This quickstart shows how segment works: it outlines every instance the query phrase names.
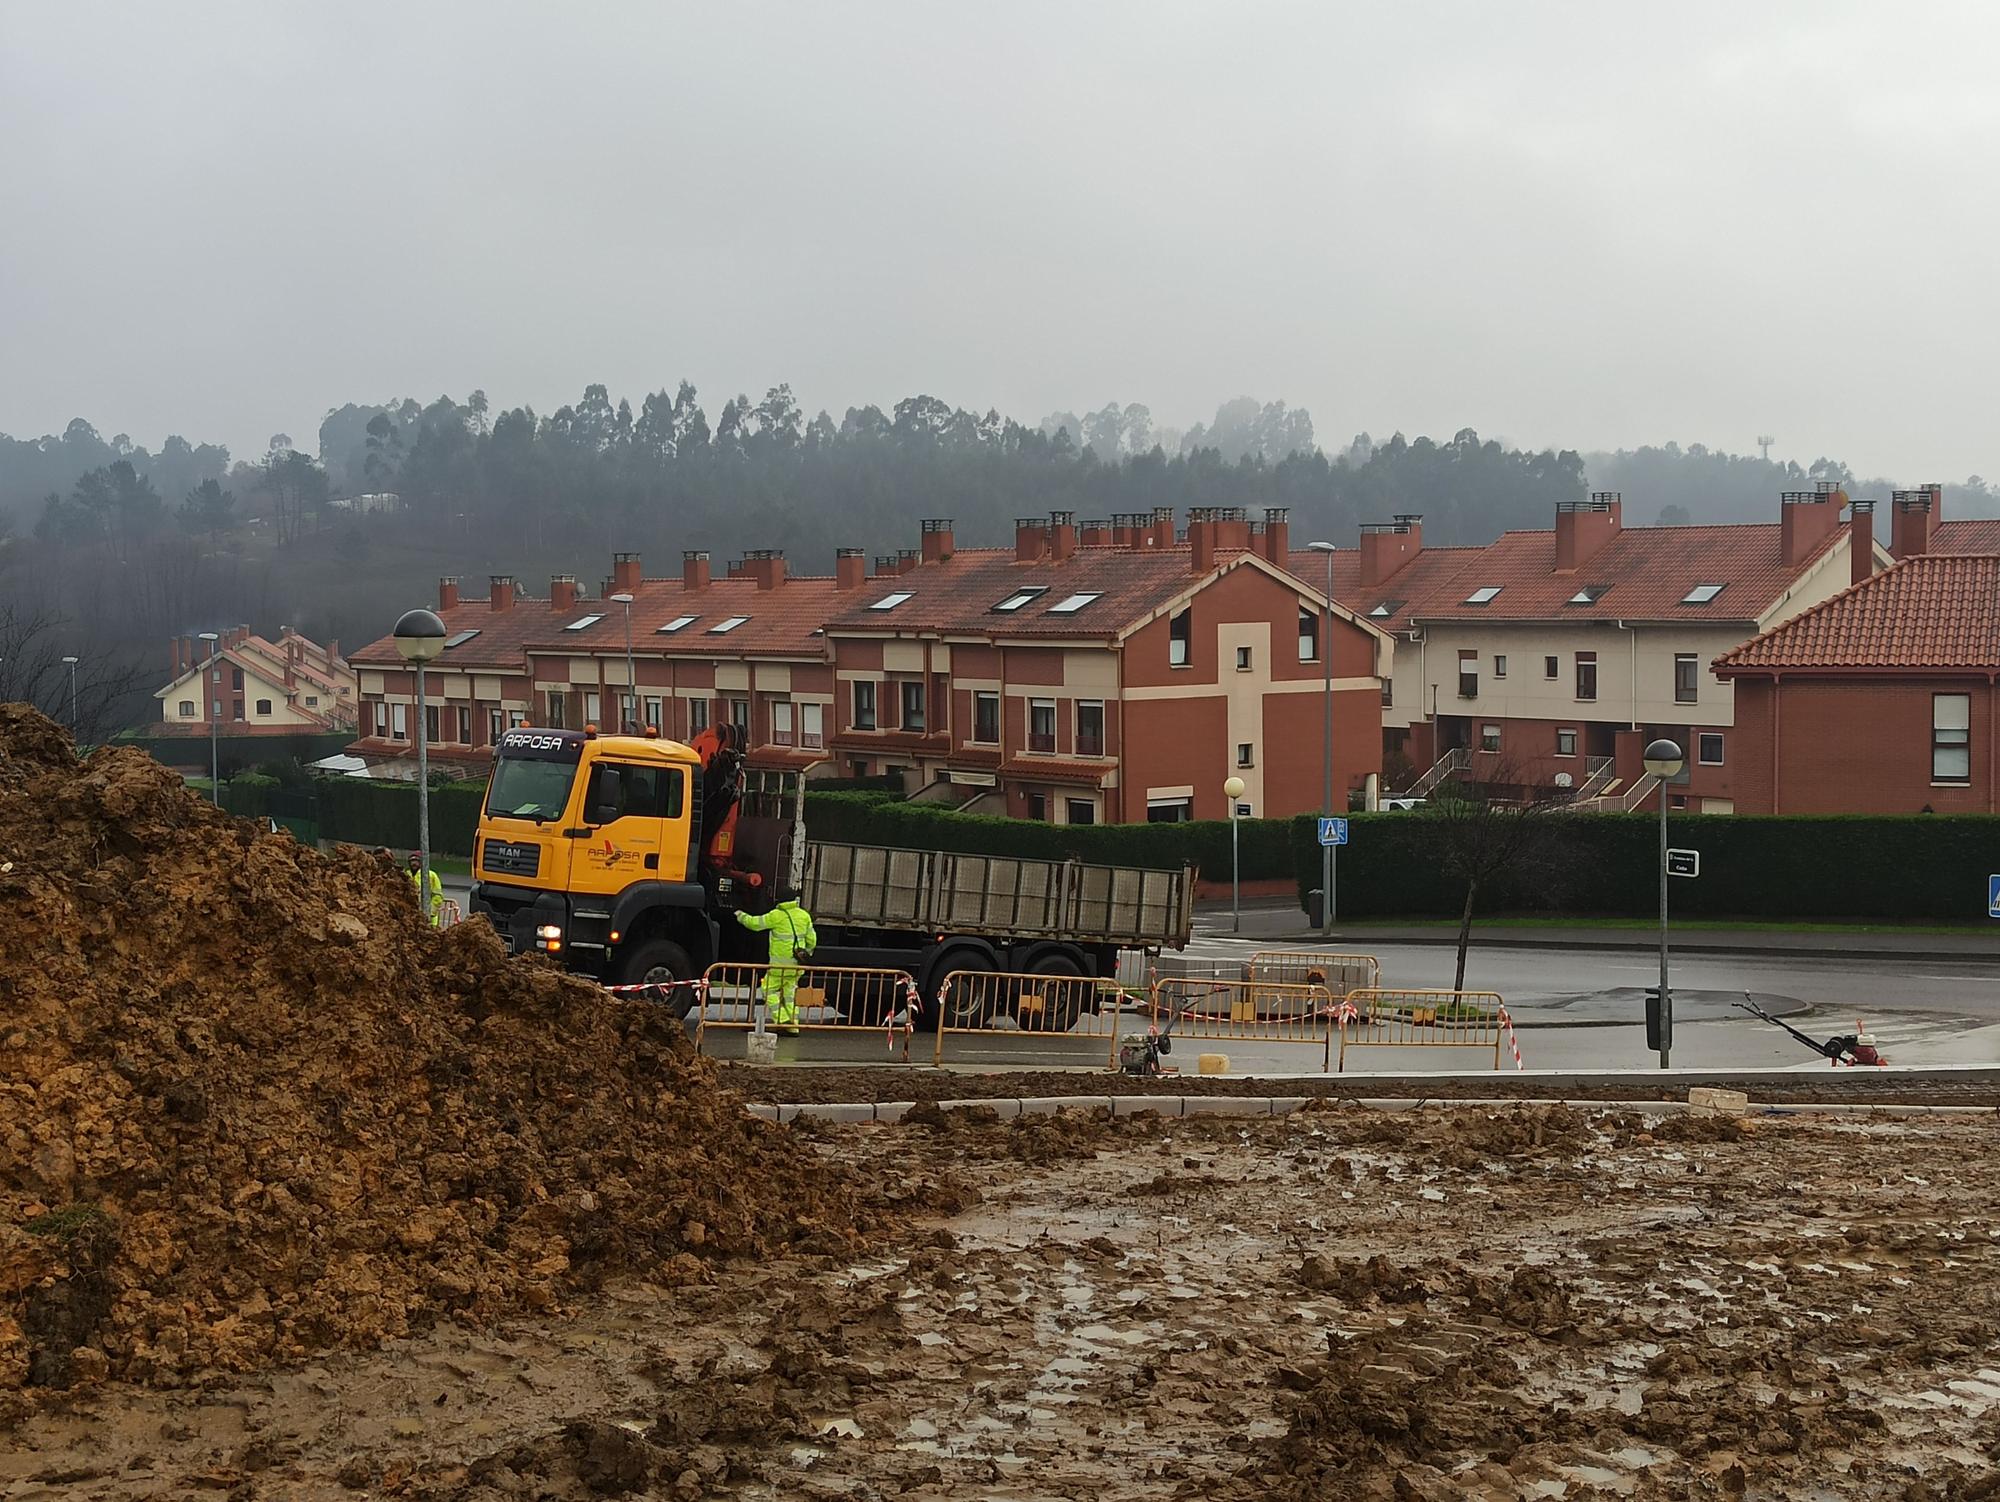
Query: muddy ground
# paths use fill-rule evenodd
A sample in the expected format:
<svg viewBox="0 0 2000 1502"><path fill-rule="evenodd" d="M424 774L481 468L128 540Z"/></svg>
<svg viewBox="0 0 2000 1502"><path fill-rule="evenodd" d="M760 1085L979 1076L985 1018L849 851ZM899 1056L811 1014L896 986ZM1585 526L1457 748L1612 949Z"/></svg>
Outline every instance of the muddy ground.
<svg viewBox="0 0 2000 1502"><path fill-rule="evenodd" d="M883 1065L859 1067L761 1067L729 1062L720 1066L722 1081L751 1101L771 1103L927 1101L1144 1094L1256 1097L1387 1098L1429 1100L1580 1100L1622 1102L1638 1099L1683 1100L1692 1084L1745 1090L1756 1102L1776 1104L1941 1104L2000 1108L2000 1075L1991 1070L1956 1073L1831 1068L1783 1075L1676 1074L1669 1083L1655 1084L1638 1075L1605 1084L1526 1076L1504 1071L1453 1078L1201 1076L1192 1072L1144 1079L1095 1070L985 1073Z"/></svg>
<svg viewBox="0 0 2000 1502"><path fill-rule="evenodd" d="M793 1127L772 1135L783 1152L888 1183L922 1183L940 1214L910 1219L861 1255L777 1256L711 1265L706 1280L667 1290L627 1282L478 1334L458 1329L170 1392L102 1382L55 1395L0 1441L0 1496L75 1499L210 1495L238 1498L1092 1498L1970 1498L2000 1495L2000 1287L1991 1120L1665 1119L1546 1106L1387 1114L1331 1105L1279 1120L1050 1117L999 1122L927 1109L899 1126Z"/></svg>

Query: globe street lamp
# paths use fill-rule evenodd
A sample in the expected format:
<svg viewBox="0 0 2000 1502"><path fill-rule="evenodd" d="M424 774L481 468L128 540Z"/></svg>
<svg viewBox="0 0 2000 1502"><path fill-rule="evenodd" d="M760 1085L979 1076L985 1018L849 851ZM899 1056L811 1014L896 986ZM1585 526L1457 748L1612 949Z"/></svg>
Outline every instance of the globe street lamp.
<svg viewBox="0 0 2000 1502"><path fill-rule="evenodd" d="M631 593L621 592L607 596L608 601L620 603L624 608L624 616L628 678L627 689L632 706L631 716L621 724L621 730L638 731L639 701L635 674L631 611L634 598Z"/></svg>
<svg viewBox="0 0 2000 1502"><path fill-rule="evenodd" d="M1222 786L1229 803L1232 853L1232 908L1233 930L1240 933L1240 868L1238 827L1239 823L1239 800L1245 791L1246 784L1240 777L1230 776Z"/></svg>
<svg viewBox="0 0 2000 1502"><path fill-rule="evenodd" d="M79 659L74 655L66 655L61 659L69 668L72 693L71 715L70 724L73 740L77 733L77 667Z"/></svg>
<svg viewBox="0 0 2000 1502"><path fill-rule="evenodd" d="M437 614L427 609L412 609L399 618L392 632L400 656L414 668L417 686L416 729L418 756L420 874L418 892L419 911L430 921L430 858L428 828L426 665L443 651L447 629Z"/></svg>
<svg viewBox="0 0 2000 1502"><path fill-rule="evenodd" d="M1322 817L1333 817L1333 719L1331 629L1331 605L1333 594L1335 544L1328 542L1310 542L1308 550L1324 554L1327 562L1327 585L1321 613L1320 639L1317 645L1323 665L1323 782ZM1322 897L1321 936L1331 936L1335 910L1335 850L1331 844L1322 844Z"/></svg>
<svg viewBox="0 0 2000 1502"><path fill-rule="evenodd" d="M210 644L208 661L203 665L207 683L204 699L211 730L211 771L212 803L219 808L219 731L220 695L219 634L212 631L198 633L199 639Z"/></svg>
<svg viewBox="0 0 2000 1502"><path fill-rule="evenodd" d="M1668 781L1680 773L1684 765L1684 752L1676 742L1663 738L1652 741L1644 748L1643 761L1645 771L1658 779L1660 807L1659 890L1660 931L1659 1044L1660 1068L1669 1068L1672 1033L1672 1004L1669 986L1668 899Z"/></svg>

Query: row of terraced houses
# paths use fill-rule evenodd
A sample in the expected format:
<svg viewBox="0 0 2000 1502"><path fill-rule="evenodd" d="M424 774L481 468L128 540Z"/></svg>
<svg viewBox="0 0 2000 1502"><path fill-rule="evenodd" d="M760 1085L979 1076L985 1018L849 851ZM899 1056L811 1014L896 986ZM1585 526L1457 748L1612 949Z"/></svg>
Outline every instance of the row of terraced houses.
<svg viewBox="0 0 2000 1502"><path fill-rule="evenodd" d="M1963 682L1912 688L1887 720L1874 715L1868 753L1818 766L1815 736L1793 736L1787 762L1779 716L1816 723L1842 700L1826 667L1777 663L1786 627L1870 615L1844 602L1927 568L1916 559L2000 553L2000 522L1944 522L1939 487L1897 493L1885 538L1870 507L1824 485L1780 497L1775 521L1735 526L1626 527L1618 494L1560 506L1549 530L1512 532L1481 548L1426 548L1418 515L1363 528L1356 547L1294 547L1285 511L1157 511L1078 523L1069 512L1018 520L1012 548L958 548L949 519L924 521L917 547L882 556L842 548L831 576L794 575L780 550L753 551L717 574L707 552L687 551L676 576L648 577L637 554L619 554L595 594L565 575L531 598L512 577L493 577L478 595L444 579L437 602L449 639L426 684L431 755L475 773L511 725L648 726L684 739L721 720L742 727L754 765L829 777L900 775L914 795L960 808L1068 823L1226 817L1225 779L1241 778L1240 813L1279 816L1320 807L1328 698L1336 804L1371 807L1386 790L1419 796L1453 776L1598 810L1655 807L1661 791L1640 765L1644 744L1664 734L1686 746L1689 768L1664 791L1672 807L1703 812L1993 808L1990 750L1938 757L1938 735L1990 742L1997 652L1959 645ZM411 775L416 683L386 637L357 652L361 733L351 750L374 775ZM1813 682L1832 698L1787 708Z"/></svg>

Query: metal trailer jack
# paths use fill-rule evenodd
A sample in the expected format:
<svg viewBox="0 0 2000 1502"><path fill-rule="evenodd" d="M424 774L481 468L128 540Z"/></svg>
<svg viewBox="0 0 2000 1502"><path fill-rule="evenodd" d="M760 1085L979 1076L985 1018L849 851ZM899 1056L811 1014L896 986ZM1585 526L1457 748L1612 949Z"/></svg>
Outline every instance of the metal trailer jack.
<svg viewBox="0 0 2000 1502"><path fill-rule="evenodd" d="M1863 1066L1881 1066L1888 1062L1877 1049L1872 1035L1867 1033L1858 1020L1856 1033L1831 1037L1822 1042L1811 1037L1774 1016L1750 999L1750 993L1746 992L1744 1001L1732 1005L1782 1029L1814 1052L1829 1059L1834 1065Z"/></svg>

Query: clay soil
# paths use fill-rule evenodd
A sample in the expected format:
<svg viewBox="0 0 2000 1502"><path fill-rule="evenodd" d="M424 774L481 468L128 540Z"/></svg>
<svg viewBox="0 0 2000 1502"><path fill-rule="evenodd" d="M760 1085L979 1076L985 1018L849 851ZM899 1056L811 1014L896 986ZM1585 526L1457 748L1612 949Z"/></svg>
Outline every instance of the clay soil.
<svg viewBox="0 0 2000 1502"><path fill-rule="evenodd" d="M385 1346L167 1392L115 1382L77 1388L26 1418L0 1448L0 1493L66 1499L212 1494L241 1498L562 1499L605 1497L1132 1499L1971 1498L2000 1495L2000 1225L1994 1217L1995 1124L1986 1118L1728 1120L1532 1105L1387 1113L1329 1103L1280 1119L1059 1116L1000 1121L984 1110L920 1110L900 1124L781 1129L789 1160L838 1180L958 1186L958 1209L905 1217L857 1250L791 1252L713 1263L677 1286L619 1278L560 1317L525 1314L480 1333L447 1325Z"/></svg>

